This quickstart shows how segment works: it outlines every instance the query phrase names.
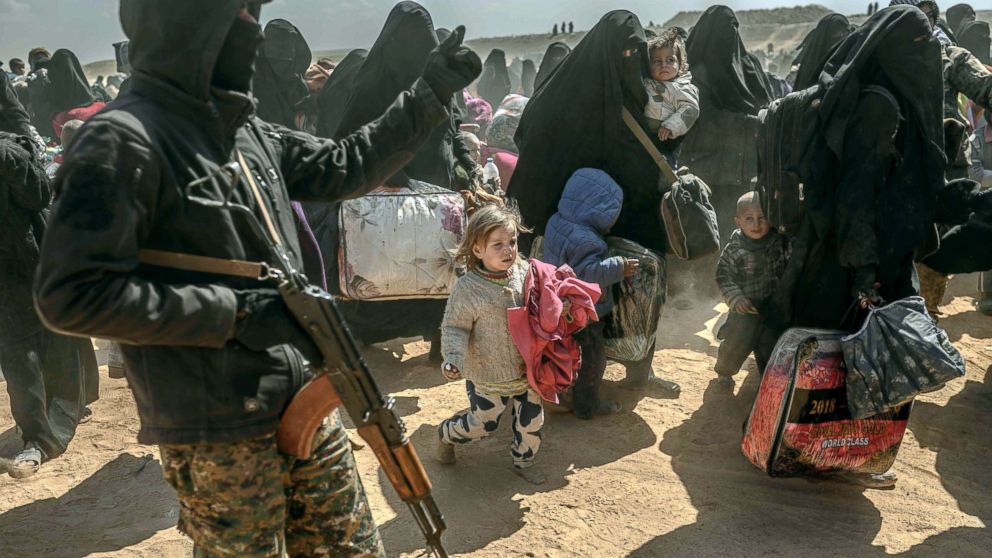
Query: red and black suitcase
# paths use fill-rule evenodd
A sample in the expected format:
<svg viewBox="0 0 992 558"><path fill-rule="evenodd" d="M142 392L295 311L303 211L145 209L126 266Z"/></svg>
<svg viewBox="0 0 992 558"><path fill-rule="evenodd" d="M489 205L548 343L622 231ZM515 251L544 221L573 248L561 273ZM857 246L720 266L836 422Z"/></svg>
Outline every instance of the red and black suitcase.
<svg viewBox="0 0 992 558"><path fill-rule="evenodd" d="M911 402L885 413L858 420L852 419L847 406L845 379L847 373L840 341L845 334L833 330L789 329L779 340L762 379L755 402L745 425L741 447L744 454L753 464L773 477L800 476L845 471L860 473L884 473L894 462L904 435L911 408Z"/></svg>

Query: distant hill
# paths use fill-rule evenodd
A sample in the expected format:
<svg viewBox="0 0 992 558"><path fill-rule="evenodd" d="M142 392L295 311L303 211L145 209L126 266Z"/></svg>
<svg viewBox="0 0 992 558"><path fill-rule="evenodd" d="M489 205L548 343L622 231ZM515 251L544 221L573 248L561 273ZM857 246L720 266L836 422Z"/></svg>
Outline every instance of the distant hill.
<svg viewBox="0 0 992 558"><path fill-rule="evenodd" d="M746 10L735 12L741 24L740 33L748 49L763 49L770 43L774 44L776 50L784 49L790 51L796 48L804 37L816 24L818 20L833 11L823 6L814 4L789 8ZM585 36L586 31L577 31L571 34L552 36L544 34L520 35L471 39L466 43L484 58L494 47L505 50L509 61L515 57L539 59L549 44L559 40L573 47ZM665 27L680 26L689 29L696 23L702 12L696 11L680 12L662 25L653 27L656 31ZM98 75L107 75L116 71L116 63L110 59L85 65L84 70L91 81ZM337 49L314 52L314 59L325 57L337 61L343 58L351 49ZM992 23L992 10L977 11L979 19ZM854 24L861 24L867 17L863 15L848 16ZM642 21L648 21L648 17L641 17Z"/></svg>

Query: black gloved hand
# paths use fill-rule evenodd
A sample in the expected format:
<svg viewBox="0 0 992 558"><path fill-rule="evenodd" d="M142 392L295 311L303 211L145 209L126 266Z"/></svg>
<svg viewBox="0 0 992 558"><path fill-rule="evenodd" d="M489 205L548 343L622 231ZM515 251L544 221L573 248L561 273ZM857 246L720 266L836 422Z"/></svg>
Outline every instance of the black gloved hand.
<svg viewBox="0 0 992 558"><path fill-rule="evenodd" d="M482 61L476 53L462 43L465 32L464 26L458 26L447 39L430 53L428 60L423 71L423 77L435 93L442 104L448 105L455 93L463 89L473 82L482 72Z"/></svg>
<svg viewBox="0 0 992 558"><path fill-rule="evenodd" d="M237 318L234 338L248 349L256 351L264 351L272 347L284 344L290 344L297 348L310 363L319 364L324 360L309 336L289 312L277 290L264 288L251 290L234 290L238 302Z"/></svg>

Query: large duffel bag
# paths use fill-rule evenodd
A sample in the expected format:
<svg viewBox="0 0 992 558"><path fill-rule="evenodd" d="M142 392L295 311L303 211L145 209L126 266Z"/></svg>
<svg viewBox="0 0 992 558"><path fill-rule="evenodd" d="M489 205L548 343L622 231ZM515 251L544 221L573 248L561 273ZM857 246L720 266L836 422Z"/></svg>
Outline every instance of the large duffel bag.
<svg viewBox="0 0 992 558"><path fill-rule="evenodd" d="M745 426L742 447L743 453L754 465L775 477L810 475L833 472L883 473L893 465L904 434L912 403L908 403L888 412L863 419L852 419L848 409L845 382L847 373L841 344L842 332L798 328L788 330L780 339L762 378L757 397Z"/></svg>
<svg viewBox="0 0 992 558"><path fill-rule="evenodd" d="M614 304L612 312L604 319L605 353L608 359L621 362L635 362L644 359L652 349L661 313L666 297L667 275L666 259L655 252L632 241L616 237L608 237L609 257L618 256L639 260L639 270L637 274L614 285L604 296L612 296Z"/></svg>
<svg viewBox="0 0 992 558"><path fill-rule="evenodd" d="M412 189L380 189L362 197L342 202L339 217L340 240L338 254L340 292L346 297L358 300L387 300L448 297L456 277L456 266L453 256L463 236L466 223L464 200L459 193L425 183L413 181Z"/></svg>

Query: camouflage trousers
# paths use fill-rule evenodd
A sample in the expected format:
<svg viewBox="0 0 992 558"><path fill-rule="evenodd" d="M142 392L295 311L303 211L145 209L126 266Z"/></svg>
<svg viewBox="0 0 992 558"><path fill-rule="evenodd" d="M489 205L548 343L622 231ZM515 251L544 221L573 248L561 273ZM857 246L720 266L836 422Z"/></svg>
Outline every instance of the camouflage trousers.
<svg viewBox="0 0 992 558"><path fill-rule="evenodd" d="M920 294L925 299L927 311L935 318L939 312L939 306L945 295L948 283L952 276L943 274L921 263L916 264L920 282Z"/></svg>
<svg viewBox="0 0 992 558"><path fill-rule="evenodd" d="M235 443L160 446L165 479L177 490L180 507L179 529L193 539L195 558L231 557L276 557L305 558L315 557L384 558L385 554L378 530L372 517L347 436L335 411L322 427L312 459L296 459L278 452L274 434Z"/></svg>

